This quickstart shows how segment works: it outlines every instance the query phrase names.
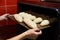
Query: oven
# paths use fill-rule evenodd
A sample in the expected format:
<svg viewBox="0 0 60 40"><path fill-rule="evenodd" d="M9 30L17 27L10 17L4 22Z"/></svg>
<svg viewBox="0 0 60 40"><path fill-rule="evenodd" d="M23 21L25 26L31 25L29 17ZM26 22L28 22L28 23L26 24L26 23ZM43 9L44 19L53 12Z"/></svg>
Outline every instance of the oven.
<svg viewBox="0 0 60 40"><path fill-rule="evenodd" d="M55 8L49 8L50 7L38 6L38 5L29 5L29 4L20 3L18 4L18 14L19 12L28 12L29 13L43 14L49 16L50 19L49 20L51 21L50 27L44 29L41 29L42 30L42 35L38 36L37 40L57 40L59 35L59 16L60 16L59 10ZM22 34L22 31L28 30L26 28L22 27L22 25L18 25L18 31L17 32L19 34L20 31L21 31ZM42 16L45 17L45 16ZM38 16L39 16L39 15ZM22 30L21 30L22 29ZM19 30L20 30L20 31Z"/></svg>

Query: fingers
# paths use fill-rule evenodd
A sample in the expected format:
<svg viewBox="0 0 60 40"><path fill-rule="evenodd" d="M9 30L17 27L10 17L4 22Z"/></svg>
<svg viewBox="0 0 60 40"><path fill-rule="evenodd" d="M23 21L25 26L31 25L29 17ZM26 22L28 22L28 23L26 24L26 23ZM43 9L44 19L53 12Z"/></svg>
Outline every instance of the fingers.
<svg viewBox="0 0 60 40"><path fill-rule="evenodd" d="M6 16L9 14L5 14L1 16L0 15L0 20L6 20L8 18Z"/></svg>
<svg viewBox="0 0 60 40"><path fill-rule="evenodd" d="M43 34L42 33L42 31L40 29L36 28L37 29L33 29L34 33L37 35Z"/></svg>
<svg viewBox="0 0 60 40"><path fill-rule="evenodd" d="M24 33L27 33L28 37L27 35L27 38L32 39L36 39L41 33L42 35L42 31L40 29L36 28L34 29L30 29Z"/></svg>
<svg viewBox="0 0 60 40"><path fill-rule="evenodd" d="M12 15L8 13L5 14L1 16L3 16L5 20L10 19L15 20L13 15Z"/></svg>
<svg viewBox="0 0 60 40"><path fill-rule="evenodd" d="M15 19L13 15L10 15L7 17L13 20L15 20Z"/></svg>
<svg viewBox="0 0 60 40"><path fill-rule="evenodd" d="M37 35L43 34L42 33L43 32L41 30L34 33Z"/></svg>

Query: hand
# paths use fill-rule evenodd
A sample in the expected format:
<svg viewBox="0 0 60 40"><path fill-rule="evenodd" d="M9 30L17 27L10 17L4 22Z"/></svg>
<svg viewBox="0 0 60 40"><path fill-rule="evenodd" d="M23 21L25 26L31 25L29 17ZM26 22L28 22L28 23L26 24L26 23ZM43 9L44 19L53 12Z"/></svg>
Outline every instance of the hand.
<svg viewBox="0 0 60 40"><path fill-rule="evenodd" d="M13 37L9 39L6 40L24 40L26 38L35 40L38 36L42 34L41 30L37 29L30 29L28 30L23 33Z"/></svg>
<svg viewBox="0 0 60 40"><path fill-rule="evenodd" d="M35 39L41 34L42 34L41 30L37 29L31 29L27 31L26 30L27 36L25 36L29 39Z"/></svg>
<svg viewBox="0 0 60 40"><path fill-rule="evenodd" d="M1 20L7 20L8 18L7 17L11 14L5 14L1 16Z"/></svg>
<svg viewBox="0 0 60 40"><path fill-rule="evenodd" d="M13 15L9 14L5 14L0 17L4 20L5 18L5 20L10 19L15 20Z"/></svg>
<svg viewBox="0 0 60 40"><path fill-rule="evenodd" d="M13 15L9 15L8 18L14 20L15 20L14 16Z"/></svg>

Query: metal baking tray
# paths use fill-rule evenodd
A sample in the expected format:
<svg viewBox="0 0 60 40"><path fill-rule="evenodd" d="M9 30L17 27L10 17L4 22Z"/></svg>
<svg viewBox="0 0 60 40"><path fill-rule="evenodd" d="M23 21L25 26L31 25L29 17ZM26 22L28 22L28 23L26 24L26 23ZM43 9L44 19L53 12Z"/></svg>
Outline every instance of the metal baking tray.
<svg viewBox="0 0 60 40"><path fill-rule="evenodd" d="M46 19L50 21L50 24L45 26L40 26L40 22L38 25L37 23L37 26L39 29L44 29L52 26L49 25L56 21L56 18L54 17L51 18L47 15L42 14L30 11L27 11L25 12L33 15L37 17L41 17L43 20L47 20ZM28 26L23 22L24 23L19 23L19 24L28 29L32 29Z"/></svg>

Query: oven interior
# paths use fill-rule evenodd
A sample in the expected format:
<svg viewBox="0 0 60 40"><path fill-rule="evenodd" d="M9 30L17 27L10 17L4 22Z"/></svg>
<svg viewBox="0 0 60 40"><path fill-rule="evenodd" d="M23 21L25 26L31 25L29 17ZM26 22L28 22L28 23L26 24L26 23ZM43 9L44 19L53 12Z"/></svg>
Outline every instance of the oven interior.
<svg viewBox="0 0 60 40"><path fill-rule="evenodd" d="M34 5L23 4L23 3L20 3L18 4L18 14L19 12L27 12L27 13L32 13L34 15L34 14L38 16L40 16L43 17L43 19L47 19L50 20L51 23L50 25L50 27L44 29L42 29L42 35L38 36L37 40L57 40L57 37L58 37L58 26L60 25L58 23L59 21L58 21L58 11L55 8L48 8L48 7L34 6ZM18 25L18 30L17 33L19 34L19 33L22 33L22 31L28 30L20 25ZM20 32L21 31L21 32Z"/></svg>

